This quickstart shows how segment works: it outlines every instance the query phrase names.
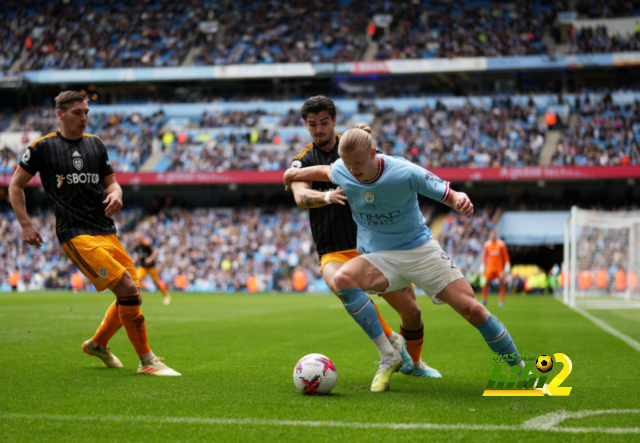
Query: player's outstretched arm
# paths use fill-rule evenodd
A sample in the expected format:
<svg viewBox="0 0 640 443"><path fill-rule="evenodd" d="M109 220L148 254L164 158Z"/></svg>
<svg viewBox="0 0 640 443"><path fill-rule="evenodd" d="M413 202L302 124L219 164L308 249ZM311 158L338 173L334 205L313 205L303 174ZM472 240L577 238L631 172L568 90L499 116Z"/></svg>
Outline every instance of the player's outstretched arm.
<svg viewBox="0 0 640 443"><path fill-rule="evenodd" d="M451 189L448 196L443 202L446 205L450 207L460 214L464 215L470 219L474 212L474 206L471 201L467 194L460 192L455 191Z"/></svg>
<svg viewBox="0 0 640 443"><path fill-rule="evenodd" d="M317 208L325 206L329 204L336 203L344 205L347 199L342 188L338 187L336 190L324 192L313 190L311 182L301 181L295 181L290 184L290 186L293 191L295 200L298 207L303 208Z"/></svg>
<svg viewBox="0 0 640 443"><path fill-rule="evenodd" d="M24 192L24 188L33 177L18 167L9 186L9 198L17 218L22 228L22 233L23 241L31 245L39 247L44 242L36 228L32 224L28 216L26 209L26 200Z"/></svg>
<svg viewBox="0 0 640 443"><path fill-rule="evenodd" d="M115 176L111 175L111 176L106 177L102 180L101 184L107 195L107 197L102 203L107 205L105 209L105 214L108 218L112 216L121 210L123 206L122 197L122 189L115 179Z"/></svg>
<svg viewBox="0 0 640 443"><path fill-rule="evenodd" d="M310 166L312 167L300 168L290 168L286 170L283 179L285 186L285 190L291 189L291 182L298 181L304 181L311 182L315 181L322 182L332 182L331 177L331 166Z"/></svg>

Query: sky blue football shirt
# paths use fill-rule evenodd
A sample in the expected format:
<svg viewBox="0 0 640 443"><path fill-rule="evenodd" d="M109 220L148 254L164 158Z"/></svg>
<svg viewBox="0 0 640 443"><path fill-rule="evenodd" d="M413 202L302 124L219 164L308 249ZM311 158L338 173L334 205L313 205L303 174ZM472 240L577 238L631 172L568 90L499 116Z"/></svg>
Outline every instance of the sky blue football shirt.
<svg viewBox="0 0 640 443"><path fill-rule="evenodd" d="M402 158L378 154L380 166L377 176L370 183L361 183L352 176L340 158L331 167L332 181L343 188L351 207L353 218L358 226L357 249L360 253L395 250L407 250L417 248L434 238L419 208L417 193L437 201L443 201L448 197L450 190L450 183L439 178L425 169Z"/></svg>

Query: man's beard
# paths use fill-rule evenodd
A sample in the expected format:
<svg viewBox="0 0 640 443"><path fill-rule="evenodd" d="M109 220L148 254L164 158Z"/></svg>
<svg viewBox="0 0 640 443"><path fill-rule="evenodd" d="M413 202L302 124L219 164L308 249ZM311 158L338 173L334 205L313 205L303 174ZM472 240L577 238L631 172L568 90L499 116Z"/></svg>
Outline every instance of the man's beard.
<svg viewBox="0 0 640 443"><path fill-rule="evenodd" d="M328 145L331 140L329 137L326 141L316 142L316 145L319 147L323 147Z"/></svg>

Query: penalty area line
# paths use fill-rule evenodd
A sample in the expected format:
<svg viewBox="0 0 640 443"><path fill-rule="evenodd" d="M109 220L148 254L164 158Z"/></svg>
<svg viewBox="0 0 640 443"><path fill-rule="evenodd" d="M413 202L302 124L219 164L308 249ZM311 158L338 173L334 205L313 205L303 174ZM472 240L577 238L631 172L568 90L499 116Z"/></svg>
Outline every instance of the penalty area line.
<svg viewBox="0 0 640 443"><path fill-rule="evenodd" d="M577 433L640 434L640 428L604 428L600 427L566 428L552 426L536 428L531 427L531 421L521 425L490 425L456 424L414 423L370 423L327 421L302 421L258 419L235 419L188 417L110 416L87 416L42 414L0 413L0 419L60 421L90 422L97 421L106 422L157 423L191 424L202 425L240 425L286 427L337 428L367 429L412 430L446 430L469 431L524 431L566 433Z"/></svg>

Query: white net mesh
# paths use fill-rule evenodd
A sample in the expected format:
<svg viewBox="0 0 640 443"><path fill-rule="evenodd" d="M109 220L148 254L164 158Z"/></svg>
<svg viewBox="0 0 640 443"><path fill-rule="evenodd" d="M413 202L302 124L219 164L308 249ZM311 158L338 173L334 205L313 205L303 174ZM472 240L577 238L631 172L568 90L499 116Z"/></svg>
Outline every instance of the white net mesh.
<svg viewBox="0 0 640 443"><path fill-rule="evenodd" d="M565 268L565 274L569 276L569 283L564 299L573 306L581 306L586 307L600 305L615 307L630 305L640 305L640 292L638 284L638 277L640 273L640 211L612 212L584 210L573 208L565 243L565 260L569 264Z"/></svg>

